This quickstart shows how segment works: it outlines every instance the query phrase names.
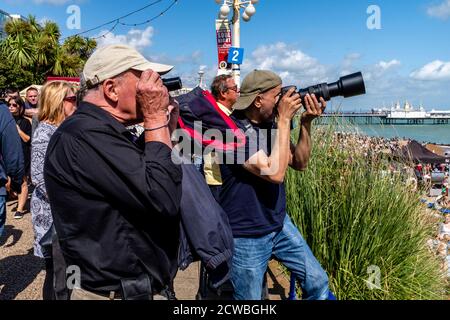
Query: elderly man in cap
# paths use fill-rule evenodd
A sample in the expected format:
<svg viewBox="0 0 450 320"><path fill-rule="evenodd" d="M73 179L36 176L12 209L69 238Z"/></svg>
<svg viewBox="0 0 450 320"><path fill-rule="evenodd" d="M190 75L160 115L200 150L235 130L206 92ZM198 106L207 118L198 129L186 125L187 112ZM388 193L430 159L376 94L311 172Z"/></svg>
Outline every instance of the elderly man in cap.
<svg viewBox="0 0 450 320"><path fill-rule="evenodd" d="M172 285L177 269L177 253L179 242L179 207L181 196L181 168L171 161L171 131L175 129L179 108L171 98L160 77L171 70L173 66L151 63L135 50L124 45L110 45L97 50L87 61L82 74L82 89L86 89L83 101L79 101L77 112L63 123L53 135L49 144L45 162L44 175L55 227L62 253L68 266L77 266L78 273L72 275L73 280L79 275L80 281L76 281L70 296L73 300L144 299L173 299ZM143 122L145 129L142 144L134 141L125 126Z"/></svg>
<svg viewBox="0 0 450 320"><path fill-rule="evenodd" d="M232 228L235 246L232 267L232 279L235 299L261 300L263 277L272 256L283 263L296 277L300 282L304 299L327 299L332 297L328 287L328 277L295 226L286 213L286 200L284 184L285 175L289 166L296 170L305 170L311 154L311 121L321 115L326 106L324 99L319 101L313 96L300 97L292 88L282 97L282 79L271 71L255 70L244 78L240 92L240 96L234 106L233 118L238 126L246 132L247 140L245 150L238 150L237 164L226 164L221 166L223 184L220 198L220 202L227 214ZM301 107L302 99L305 103L305 110L301 117L300 135L296 146L291 141L291 121Z"/></svg>

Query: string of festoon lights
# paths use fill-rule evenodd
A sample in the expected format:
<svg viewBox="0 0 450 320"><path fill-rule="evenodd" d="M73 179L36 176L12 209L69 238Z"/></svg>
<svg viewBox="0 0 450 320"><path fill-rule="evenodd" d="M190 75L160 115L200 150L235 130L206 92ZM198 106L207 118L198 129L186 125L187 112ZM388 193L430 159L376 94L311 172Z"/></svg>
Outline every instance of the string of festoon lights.
<svg viewBox="0 0 450 320"><path fill-rule="evenodd" d="M164 15L167 12L176 4L181 0L173 0L170 5L158 14L147 20L142 22L134 23L127 23L120 21L123 19L142 11L159 3L163 2L163 0L158 0L150 3L145 6L124 15L94 27L82 32L72 35L62 39L63 40L73 37L82 35L112 24L113 25L108 31L101 35L96 37L87 37L87 38L95 40L100 38L104 38L115 30L118 25L127 26L131 27L144 25L150 23Z"/></svg>

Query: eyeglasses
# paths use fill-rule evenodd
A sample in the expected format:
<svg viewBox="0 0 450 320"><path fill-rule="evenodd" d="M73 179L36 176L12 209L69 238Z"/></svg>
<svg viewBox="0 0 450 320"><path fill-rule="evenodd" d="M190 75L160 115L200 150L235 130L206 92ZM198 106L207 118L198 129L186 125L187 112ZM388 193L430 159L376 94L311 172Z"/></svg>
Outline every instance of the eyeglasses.
<svg viewBox="0 0 450 320"><path fill-rule="evenodd" d="M14 103L9 103L8 106L13 107L17 107L18 105Z"/></svg>
<svg viewBox="0 0 450 320"><path fill-rule="evenodd" d="M239 92L238 86L236 85L232 87L227 87L227 89L237 92Z"/></svg>
<svg viewBox="0 0 450 320"><path fill-rule="evenodd" d="M75 103L77 101L77 97L75 96L68 96L70 97L66 97L62 100L69 102Z"/></svg>

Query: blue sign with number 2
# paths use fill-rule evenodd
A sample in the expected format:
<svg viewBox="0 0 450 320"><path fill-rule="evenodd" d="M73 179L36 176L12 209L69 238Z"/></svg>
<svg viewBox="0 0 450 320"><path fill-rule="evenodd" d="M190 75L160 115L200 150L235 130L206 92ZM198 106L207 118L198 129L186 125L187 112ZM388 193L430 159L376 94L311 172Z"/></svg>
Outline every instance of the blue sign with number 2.
<svg viewBox="0 0 450 320"><path fill-rule="evenodd" d="M232 47L229 49L228 60L227 62L233 64L237 64L239 65L243 63L244 51L244 49L242 48L238 48Z"/></svg>

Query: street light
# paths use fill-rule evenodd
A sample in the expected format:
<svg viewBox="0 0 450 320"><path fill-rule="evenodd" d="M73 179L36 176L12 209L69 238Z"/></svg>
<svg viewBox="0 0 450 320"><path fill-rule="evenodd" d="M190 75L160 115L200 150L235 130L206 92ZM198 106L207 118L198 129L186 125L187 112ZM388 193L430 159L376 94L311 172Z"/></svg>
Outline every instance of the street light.
<svg viewBox="0 0 450 320"><path fill-rule="evenodd" d="M233 16L232 20L233 24L233 33L232 46L236 48L240 48L240 9L245 8L242 18L246 22L250 21L252 16L256 13L256 9L254 5L260 1L258 0L214 0L218 5L222 4L220 8L219 15L220 18L225 19L227 18L231 7L233 8ZM240 65L233 64L232 68L233 74L234 79L236 84L240 87Z"/></svg>
<svg viewBox="0 0 450 320"><path fill-rule="evenodd" d="M203 81L204 73L205 73L201 68L198 72L199 78L199 82L198 86L203 89L205 89Z"/></svg>

